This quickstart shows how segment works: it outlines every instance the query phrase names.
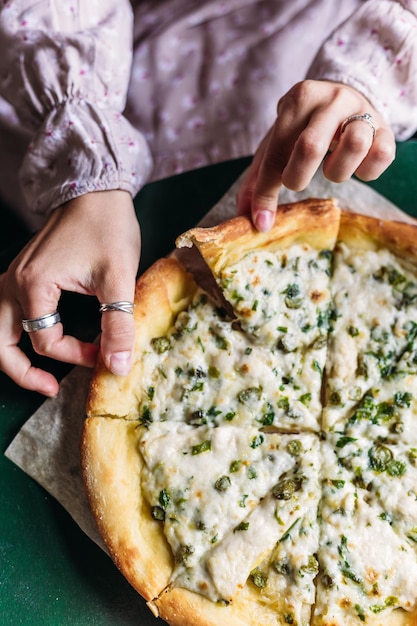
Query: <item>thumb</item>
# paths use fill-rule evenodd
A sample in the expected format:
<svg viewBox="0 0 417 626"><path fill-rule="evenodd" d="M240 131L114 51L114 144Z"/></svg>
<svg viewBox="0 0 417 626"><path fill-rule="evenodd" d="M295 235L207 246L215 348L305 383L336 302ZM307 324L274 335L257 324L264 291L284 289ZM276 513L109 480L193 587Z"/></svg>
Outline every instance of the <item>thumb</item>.
<svg viewBox="0 0 417 626"><path fill-rule="evenodd" d="M124 376L128 375L131 369L135 335L135 326L133 312L134 292L134 288L122 290L121 288L116 291L105 293L102 299L100 297L102 315L101 326L102 331L100 345L101 354L105 365L113 374Z"/></svg>

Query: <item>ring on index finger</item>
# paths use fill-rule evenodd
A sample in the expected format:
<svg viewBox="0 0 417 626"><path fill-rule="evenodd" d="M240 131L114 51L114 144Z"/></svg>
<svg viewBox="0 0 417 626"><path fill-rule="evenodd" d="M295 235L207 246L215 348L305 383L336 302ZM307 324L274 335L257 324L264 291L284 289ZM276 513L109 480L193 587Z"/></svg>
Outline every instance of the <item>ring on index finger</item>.
<svg viewBox="0 0 417 626"><path fill-rule="evenodd" d="M362 114L355 114L348 117L343 121L340 127L340 135L342 135L348 125L353 122L358 121L364 122L368 124L372 130L372 141L375 137L376 131L376 126L372 116L368 113L364 113Z"/></svg>
<svg viewBox="0 0 417 626"><path fill-rule="evenodd" d="M112 303L101 303L99 309L100 313L112 311L117 311L124 312L129 314L133 314L134 303L130 301L117 301Z"/></svg>
<svg viewBox="0 0 417 626"><path fill-rule="evenodd" d="M25 331L29 333L33 332L54 326L62 320L58 311L55 312L38 317L37 318L25 319L22 320L22 326Z"/></svg>

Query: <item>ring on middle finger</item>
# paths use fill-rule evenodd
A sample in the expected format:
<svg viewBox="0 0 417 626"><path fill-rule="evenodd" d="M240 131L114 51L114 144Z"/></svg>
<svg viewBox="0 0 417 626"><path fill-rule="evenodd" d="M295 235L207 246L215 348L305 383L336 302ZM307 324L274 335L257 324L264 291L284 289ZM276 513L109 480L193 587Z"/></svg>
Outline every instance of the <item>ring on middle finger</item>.
<svg viewBox="0 0 417 626"><path fill-rule="evenodd" d="M133 314L134 303L130 301L117 301L110 303L101 303L99 309L100 313L112 311L118 311Z"/></svg>

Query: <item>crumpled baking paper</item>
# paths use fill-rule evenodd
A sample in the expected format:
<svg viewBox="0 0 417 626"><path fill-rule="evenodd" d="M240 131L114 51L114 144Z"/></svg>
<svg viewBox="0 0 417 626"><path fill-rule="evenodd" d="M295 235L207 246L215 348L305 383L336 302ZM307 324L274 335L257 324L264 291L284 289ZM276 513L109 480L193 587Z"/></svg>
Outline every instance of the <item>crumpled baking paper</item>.
<svg viewBox="0 0 417 626"><path fill-rule="evenodd" d="M5 455L57 499L80 527L97 545L106 550L90 511L81 476L79 448L91 371L77 366L61 383L58 396L53 399L47 399L24 425L6 450ZM341 208L379 217L416 223L416 220L403 212L369 187L355 180L351 180L342 184L335 184L325 179L320 170L307 189L300 193L283 190L280 195L280 202L291 202L308 197L336 197ZM235 215L236 211L235 197L240 178L202 220L199 226L211 226Z"/></svg>

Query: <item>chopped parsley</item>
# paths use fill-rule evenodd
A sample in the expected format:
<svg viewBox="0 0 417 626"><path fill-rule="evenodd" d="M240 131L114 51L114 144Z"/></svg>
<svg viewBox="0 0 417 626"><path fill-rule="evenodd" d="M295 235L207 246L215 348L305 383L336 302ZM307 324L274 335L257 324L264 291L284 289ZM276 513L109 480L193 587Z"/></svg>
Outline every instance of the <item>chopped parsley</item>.
<svg viewBox="0 0 417 626"><path fill-rule="evenodd" d="M242 521L234 528L233 532L243 531L247 531L249 527L249 522L246 522Z"/></svg>
<svg viewBox="0 0 417 626"><path fill-rule="evenodd" d="M250 447L254 449L257 447L258 447L263 444L264 440L264 436L262 434L258 434L260 435L255 436L250 443Z"/></svg>
<svg viewBox="0 0 417 626"><path fill-rule="evenodd" d="M204 452L211 451L211 440L206 440L201 443L193 446L192 445L191 452L192 455L196 455L200 454Z"/></svg>

